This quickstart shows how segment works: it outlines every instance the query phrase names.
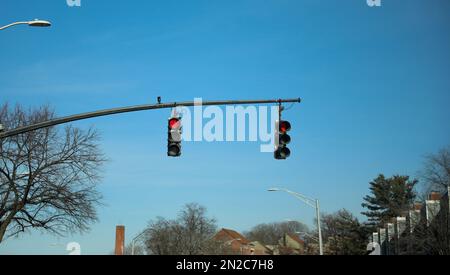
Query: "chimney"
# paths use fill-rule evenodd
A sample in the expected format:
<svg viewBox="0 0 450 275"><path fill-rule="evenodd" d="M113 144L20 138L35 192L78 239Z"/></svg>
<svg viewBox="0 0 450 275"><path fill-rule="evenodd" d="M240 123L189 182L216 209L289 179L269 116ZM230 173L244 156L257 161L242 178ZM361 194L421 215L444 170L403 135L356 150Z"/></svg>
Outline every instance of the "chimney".
<svg viewBox="0 0 450 275"><path fill-rule="evenodd" d="M116 226L116 234L115 251L115 255L124 255L124 251L125 235L125 226L119 225L120 226Z"/></svg>
<svg viewBox="0 0 450 275"><path fill-rule="evenodd" d="M429 196L429 200L439 200L443 197L442 196L439 192L434 192L434 191L430 193Z"/></svg>

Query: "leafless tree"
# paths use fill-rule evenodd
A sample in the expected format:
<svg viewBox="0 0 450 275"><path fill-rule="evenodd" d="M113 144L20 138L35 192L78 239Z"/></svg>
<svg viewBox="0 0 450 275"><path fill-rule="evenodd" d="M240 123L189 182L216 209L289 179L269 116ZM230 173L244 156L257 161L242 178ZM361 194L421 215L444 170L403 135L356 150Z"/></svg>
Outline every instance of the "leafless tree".
<svg viewBox="0 0 450 275"><path fill-rule="evenodd" d="M438 210L432 209L429 210L428 216L434 217L431 223L422 217L421 221L415 228L413 233L407 235L404 239L406 244L400 253L409 254L425 254L450 255L450 227L448 194L450 185L450 147L440 149L437 153L426 155L424 166L420 172L424 188L422 194L420 194L420 200L425 201L431 192L435 191L444 196L440 201L441 206ZM432 212L437 211L437 214Z"/></svg>
<svg viewBox="0 0 450 275"><path fill-rule="evenodd" d="M133 252L132 244L130 244L126 246L124 251L124 255L145 255L145 248L143 244L137 243L136 243L134 247L134 254L132 254ZM112 252L111 255L113 255L116 253Z"/></svg>
<svg viewBox="0 0 450 275"><path fill-rule="evenodd" d="M264 224L260 224L253 227L250 231L245 233L245 236L249 239L254 241L258 241L266 245L274 245L278 243L281 238L287 234L292 234L296 235L298 232L302 232L309 233L310 230L308 228L305 224L295 221L287 221L285 222L272 223Z"/></svg>
<svg viewBox="0 0 450 275"><path fill-rule="evenodd" d="M438 191L443 193L447 192L447 189L450 184L450 146L442 149L439 152L426 156L425 164L423 169L421 172L421 176L425 183L425 190L428 194L431 191Z"/></svg>
<svg viewBox="0 0 450 275"><path fill-rule="evenodd" d="M38 229L59 235L64 235L68 233L88 230L91 222L96 221L97 217L95 206L99 204L101 197L96 188L99 181L100 169L105 160L97 143L99 136L95 130L91 129L85 131L69 126L62 131L58 131L55 127L42 129L11 137L0 139L0 242L5 239L17 235L30 229ZM47 106L36 109L25 110L22 106L11 108L6 104L0 106L0 121L6 129L11 129L48 120L54 117L54 112Z"/></svg>
<svg viewBox="0 0 450 275"><path fill-rule="evenodd" d="M145 237L145 243L148 254L155 255L175 255L181 253L180 242L180 236L176 235L177 231L175 228L177 226L176 222L168 220L159 216L155 221L151 221L146 229L147 233Z"/></svg>
<svg viewBox="0 0 450 275"><path fill-rule="evenodd" d="M165 255L188 255L215 254L215 250L210 250L215 248L212 238L216 230L216 223L215 219L206 217L206 208L195 203L191 203L186 205L180 213L176 220L167 220L160 217L155 221L150 222L148 229L148 233L146 237L146 246L148 254Z"/></svg>
<svg viewBox="0 0 450 275"><path fill-rule="evenodd" d="M204 248L205 241L210 240L213 236L216 230L216 221L214 218L210 218L206 217L206 208L195 203L191 203L186 205L184 209L180 213L178 219L180 222L181 226L177 227L180 231L180 233L185 237L180 241L182 241L183 251L190 255L195 255L202 252L203 246Z"/></svg>

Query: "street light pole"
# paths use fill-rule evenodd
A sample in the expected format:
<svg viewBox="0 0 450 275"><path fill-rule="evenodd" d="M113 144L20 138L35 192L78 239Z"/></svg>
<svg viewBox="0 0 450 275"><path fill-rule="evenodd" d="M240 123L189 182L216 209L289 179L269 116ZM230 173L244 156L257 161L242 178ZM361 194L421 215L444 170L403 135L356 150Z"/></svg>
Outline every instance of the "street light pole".
<svg viewBox="0 0 450 275"><path fill-rule="evenodd" d="M52 24L48 21L42 20L35 19L37 20L29 21L22 21L16 22L0 27L0 30L3 30L13 26L20 25L27 25L33 27L50 27L51 25Z"/></svg>
<svg viewBox="0 0 450 275"><path fill-rule="evenodd" d="M142 232L132 239L132 248L131 255L134 255L135 253L135 244L137 240L138 239L143 235L149 231L153 230L152 228L148 228L142 231Z"/></svg>
<svg viewBox="0 0 450 275"><path fill-rule="evenodd" d="M323 255L323 251L322 234L321 227L320 214L320 210L319 201L320 200L316 199L316 209L317 223L319 239L319 245L320 255Z"/></svg>
<svg viewBox="0 0 450 275"><path fill-rule="evenodd" d="M132 248L131 255L134 255L135 253L135 244L138 238L140 238L143 234L147 232L147 230L145 230L132 239Z"/></svg>
<svg viewBox="0 0 450 275"><path fill-rule="evenodd" d="M320 213L320 209L319 200L317 199L312 199L305 196L299 193L291 191L287 189L283 188L271 188L267 190L270 191L282 191L290 194L301 200L303 202L316 210L317 226L318 230L319 246L319 251L320 255L323 255L323 249L322 234L321 230Z"/></svg>

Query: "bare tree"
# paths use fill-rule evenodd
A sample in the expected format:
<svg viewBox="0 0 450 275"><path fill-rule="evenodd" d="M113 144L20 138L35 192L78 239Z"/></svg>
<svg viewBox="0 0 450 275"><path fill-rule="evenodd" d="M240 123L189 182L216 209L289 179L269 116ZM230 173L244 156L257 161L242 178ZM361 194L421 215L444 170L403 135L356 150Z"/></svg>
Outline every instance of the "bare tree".
<svg viewBox="0 0 450 275"><path fill-rule="evenodd" d="M425 183L425 190L427 194L431 191L438 191L443 193L447 192L447 189L450 184L450 146L442 149L438 152L427 156L423 170L421 171L421 175Z"/></svg>
<svg viewBox="0 0 450 275"><path fill-rule="evenodd" d="M30 229L38 229L59 235L78 231L82 232L89 229L89 223L98 220L95 208L102 196L95 190L99 180L100 169L105 160L97 144L99 136L95 130L91 129L85 131L69 126L62 131L58 131L55 127L42 129L11 137L0 139L0 242L5 239L17 235ZM0 109L0 121L6 129L11 129L48 120L54 118L54 112L47 106L32 110L26 110L20 106L11 109L5 103Z"/></svg>
<svg viewBox="0 0 450 275"><path fill-rule="evenodd" d="M287 234L292 234L296 235L298 232L302 232L309 233L309 229L305 224L295 221L288 221L286 222L271 223L265 224L260 224L253 227L250 231L245 233L246 237L251 240L258 241L266 245L273 245L278 243L281 238Z"/></svg>
<svg viewBox="0 0 450 275"><path fill-rule="evenodd" d="M124 255L145 255L145 248L143 244L137 243L134 247L134 252L133 249L132 244L127 245L124 250ZM116 254L115 253L115 251L110 254L112 255ZM134 254L131 253L135 252L134 253Z"/></svg>
<svg viewBox="0 0 450 275"><path fill-rule="evenodd" d="M206 217L206 208L195 203L191 203L184 206L186 207L180 212L178 219L181 225L179 228L181 233L184 238L182 238L182 242L183 250L186 254L190 255L194 255L205 252L203 250L206 241L211 239L216 231L216 221L214 218L210 218Z"/></svg>
<svg viewBox="0 0 450 275"><path fill-rule="evenodd" d="M148 233L145 241L148 254L165 255L189 255L212 254L216 254L214 242L212 238L217 229L215 219L206 217L206 208L195 203L191 203L186 205L179 214L177 220L167 220L160 217L155 221L151 221L147 229Z"/></svg>
<svg viewBox="0 0 450 275"><path fill-rule="evenodd" d="M151 221L146 229L148 233L144 236L146 249L148 254L155 255L172 255L181 254L180 236L177 229L178 225L175 221L167 220L161 217L157 217L156 221Z"/></svg>

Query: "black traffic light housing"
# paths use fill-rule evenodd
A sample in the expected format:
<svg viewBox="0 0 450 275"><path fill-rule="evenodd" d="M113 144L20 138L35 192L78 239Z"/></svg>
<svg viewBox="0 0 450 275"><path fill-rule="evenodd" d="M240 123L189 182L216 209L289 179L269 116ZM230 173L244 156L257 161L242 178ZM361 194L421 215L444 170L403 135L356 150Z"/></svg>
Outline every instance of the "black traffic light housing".
<svg viewBox="0 0 450 275"><path fill-rule="evenodd" d="M287 159L290 155L291 154L290 150L287 146L291 141L291 137L286 133L291 130L291 126L290 122L282 120L277 120L276 122L275 133L275 145L274 158L278 160L282 160Z"/></svg>
<svg viewBox="0 0 450 275"><path fill-rule="evenodd" d="M181 117L171 117L168 121L168 140L167 155L170 157L177 157L181 156L181 146L182 132Z"/></svg>

